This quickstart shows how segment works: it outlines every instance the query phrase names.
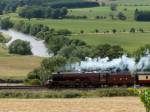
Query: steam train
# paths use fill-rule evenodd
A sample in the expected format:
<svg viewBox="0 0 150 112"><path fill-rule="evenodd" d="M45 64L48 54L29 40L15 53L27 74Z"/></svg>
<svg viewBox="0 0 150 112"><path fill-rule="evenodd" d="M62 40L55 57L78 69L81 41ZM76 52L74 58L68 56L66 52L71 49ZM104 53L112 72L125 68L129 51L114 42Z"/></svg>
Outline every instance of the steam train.
<svg viewBox="0 0 150 112"><path fill-rule="evenodd" d="M46 86L50 88L57 87L84 87L82 88L91 87L104 87L119 86L123 86L127 87L129 86L133 86L134 84L144 86L150 86L150 72L140 72L133 74L132 74L129 72L123 72L115 73L105 72L101 73L97 72L58 72L53 74L52 80L48 80L46 83Z"/></svg>

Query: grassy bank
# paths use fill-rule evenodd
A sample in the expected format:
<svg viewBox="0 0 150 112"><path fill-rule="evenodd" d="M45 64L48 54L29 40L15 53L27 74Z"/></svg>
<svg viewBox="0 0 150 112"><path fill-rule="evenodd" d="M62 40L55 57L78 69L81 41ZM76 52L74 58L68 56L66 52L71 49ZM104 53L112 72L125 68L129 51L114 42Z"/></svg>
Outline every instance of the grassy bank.
<svg viewBox="0 0 150 112"><path fill-rule="evenodd" d="M80 90L73 90L69 89L65 90L51 90L35 91L29 91L25 90L21 91L17 90L1 90L0 93L0 98L88 98L103 97L107 97L124 96L136 96L136 94L133 90L129 90L124 88L111 88L107 89L103 89L83 90L82 89Z"/></svg>

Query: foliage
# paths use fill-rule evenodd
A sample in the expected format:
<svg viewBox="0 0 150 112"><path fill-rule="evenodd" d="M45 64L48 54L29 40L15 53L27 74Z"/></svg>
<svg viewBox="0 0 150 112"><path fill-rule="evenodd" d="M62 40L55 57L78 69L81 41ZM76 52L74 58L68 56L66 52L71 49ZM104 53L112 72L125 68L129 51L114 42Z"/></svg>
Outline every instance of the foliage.
<svg viewBox="0 0 150 112"><path fill-rule="evenodd" d="M112 46L108 44L103 44L105 45L98 45L95 49L93 55L93 57L99 57L103 58L108 57L111 59L117 58L123 55L124 51L122 47L121 49L121 47L116 45Z"/></svg>
<svg viewBox="0 0 150 112"><path fill-rule="evenodd" d="M63 36L71 35L71 31L70 31L66 29L60 29L62 30L58 30L57 33L59 35L65 35Z"/></svg>
<svg viewBox="0 0 150 112"><path fill-rule="evenodd" d="M80 8L91 7L95 7L100 5L98 4L100 3L96 2L92 1L94 2L90 1L91 2L85 1L81 1L77 2L61 2L51 3L50 6L54 8L60 8L64 7L71 8Z"/></svg>
<svg viewBox="0 0 150 112"><path fill-rule="evenodd" d="M13 25L13 24L10 20L10 18L6 17L8 18L4 17L6 18L0 18L0 25L1 29L6 29L6 30L12 27Z"/></svg>
<svg viewBox="0 0 150 112"><path fill-rule="evenodd" d="M138 96L133 92L129 91L128 89L122 88L108 88L104 89L86 89L88 90L84 89L83 90L79 89L81 90L73 89L55 89L41 91L22 91L14 90L16 91L12 90L4 90L0 91L0 98L39 98L37 99L42 98L90 98L107 97L124 96Z"/></svg>
<svg viewBox="0 0 150 112"><path fill-rule="evenodd" d="M118 18L118 19L122 20L126 20L128 18L121 12L119 12L117 16Z"/></svg>
<svg viewBox="0 0 150 112"><path fill-rule="evenodd" d="M149 112L150 112L150 90L146 90L142 91L140 95L141 99L144 104L146 108L146 111Z"/></svg>
<svg viewBox="0 0 150 112"><path fill-rule="evenodd" d="M113 2L110 6L110 8L112 11L116 11L117 9L117 4L113 4Z"/></svg>
<svg viewBox="0 0 150 112"><path fill-rule="evenodd" d="M150 21L150 11L140 11L136 10L135 13L134 17L135 15L135 20L138 21Z"/></svg>
<svg viewBox="0 0 150 112"><path fill-rule="evenodd" d="M27 6L29 7L25 7L18 9L18 12L20 17L24 17L29 19L34 18L52 18L54 19L63 18L67 15L68 11L67 8L63 7L58 9L49 8L34 6Z"/></svg>
<svg viewBox="0 0 150 112"><path fill-rule="evenodd" d="M0 43L6 43L7 41L7 40L0 32Z"/></svg>
<svg viewBox="0 0 150 112"><path fill-rule="evenodd" d="M31 49L30 43L26 41L24 41L17 39L19 40L15 40L14 43L13 41L9 47L9 53L11 53L23 55L31 55L32 54Z"/></svg>
<svg viewBox="0 0 150 112"><path fill-rule="evenodd" d="M61 56L53 56L55 57L48 58L43 60L41 64L41 67L33 70L33 71L29 73L27 78L26 81L27 83L28 81L31 85L30 81L31 82L36 79L41 81L41 85L44 85L45 81L46 81L52 77L52 73L58 70L64 65L66 64L66 58L65 58Z"/></svg>
<svg viewBox="0 0 150 112"><path fill-rule="evenodd" d="M147 54L148 52L149 54L150 49L150 45L148 44L146 45L141 47L137 50L134 52L134 58L135 56L136 60L139 60L141 56L143 56Z"/></svg>

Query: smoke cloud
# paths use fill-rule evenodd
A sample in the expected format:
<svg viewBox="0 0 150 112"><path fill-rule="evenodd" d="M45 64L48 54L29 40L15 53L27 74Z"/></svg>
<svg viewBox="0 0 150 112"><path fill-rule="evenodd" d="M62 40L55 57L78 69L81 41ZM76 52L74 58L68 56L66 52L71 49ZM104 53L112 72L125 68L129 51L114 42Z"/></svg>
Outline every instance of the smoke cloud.
<svg viewBox="0 0 150 112"><path fill-rule="evenodd" d="M123 71L127 71L131 72L142 71L150 70L150 54L148 54L146 55L139 60L139 62L136 62L134 58L126 57L128 56L124 55L122 57L111 60L110 61L108 57L104 58L93 58L95 59L90 58L86 58L86 59L87 60L76 63L70 64L66 66L66 70L74 71L78 72L87 71L99 72L106 71L116 72Z"/></svg>

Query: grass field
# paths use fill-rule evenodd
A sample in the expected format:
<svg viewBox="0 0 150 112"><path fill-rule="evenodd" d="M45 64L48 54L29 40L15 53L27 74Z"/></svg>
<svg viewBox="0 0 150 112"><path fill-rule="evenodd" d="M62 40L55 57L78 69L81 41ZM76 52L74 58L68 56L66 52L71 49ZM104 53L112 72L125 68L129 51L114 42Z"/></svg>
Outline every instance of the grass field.
<svg viewBox="0 0 150 112"><path fill-rule="evenodd" d="M69 38L76 39L80 39L86 42L90 45L108 44L115 45L119 45L123 47L123 48L129 52L131 52L131 53L136 50L140 47L145 45L146 44L150 44L150 33L119 33L115 34L92 34L74 35Z"/></svg>
<svg viewBox="0 0 150 112"><path fill-rule="evenodd" d="M110 6L104 6L106 7L102 7L86 8L70 9L69 11L69 15L72 15L79 16L83 15L88 17L88 19L95 19L97 15L98 16L106 16L107 18L107 20L111 20L110 16L108 15L112 14L116 15L120 12L122 12L126 15L128 20L133 21L134 19L134 12L136 9L143 10L150 10L150 6L119 6L117 7L117 11L112 11L110 10ZM126 8L127 10L125 11L124 9Z"/></svg>
<svg viewBox="0 0 150 112"><path fill-rule="evenodd" d="M101 1L111 4L111 3L115 3L121 5L150 5L150 1L148 0L99 0L101 3Z"/></svg>
<svg viewBox="0 0 150 112"><path fill-rule="evenodd" d="M135 97L117 97L109 98L105 97L103 98L97 98L79 99L30 99L32 100L26 99L1 99L0 102L0 111L3 112L43 112L145 112L145 110L143 104L141 103L139 98Z"/></svg>
<svg viewBox="0 0 150 112"><path fill-rule="evenodd" d="M27 74L35 68L39 66L42 59L42 58L35 57L29 56L0 56L0 78L6 79L7 78L15 78L20 79L25 78Z"/></svg>

